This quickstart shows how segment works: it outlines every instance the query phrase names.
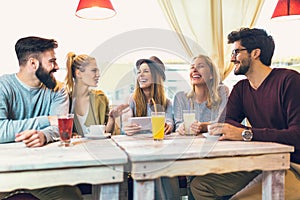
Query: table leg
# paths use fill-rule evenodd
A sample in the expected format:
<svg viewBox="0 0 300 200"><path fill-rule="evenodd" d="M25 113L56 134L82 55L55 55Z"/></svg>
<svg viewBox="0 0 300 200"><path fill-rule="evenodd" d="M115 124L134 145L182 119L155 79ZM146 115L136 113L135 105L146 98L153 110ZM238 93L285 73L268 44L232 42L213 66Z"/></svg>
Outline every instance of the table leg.
<svg viewBox="0 0 300 200"><path fill-rule="evenodd" d="M262 199L265 200L284 200L284 186L285 174L285 170L276 170L274 171L263 171L262 184Z"/></svg>
<svg viewBox="0 0 300 200"><path fill-rule="evenodd" d="M114 200L118 200L119 198L119 184L108 184L106 185L93 185L92 188L92 199L95 200L108 200L106 199Z"/></svg>
<svg viewBox="0 0 300 200"><path fill-rule="evenodd" d="M138 181L134 180L133 193L133 199L136 200L143 200L145 199L150 200L154 200L154 180L142 181Z"/></svg>

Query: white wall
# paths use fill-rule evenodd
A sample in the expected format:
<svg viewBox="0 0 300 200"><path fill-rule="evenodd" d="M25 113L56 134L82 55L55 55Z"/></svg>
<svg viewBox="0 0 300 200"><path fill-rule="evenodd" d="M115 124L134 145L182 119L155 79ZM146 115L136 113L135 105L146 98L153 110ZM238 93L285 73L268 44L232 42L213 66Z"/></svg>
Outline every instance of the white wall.
<svg viewBox="0 0 300 200"><path fill-rule="evenodd" d="M110 19L96 21L77 18L74 14L78 4L79 0L10 0L1 2L0 15L1 38L0 36L1 59L0 74L17 72L18 68L17 59L14 50L15 43L19 38L31 35L57 39L60 47L56 50L59 65L61 69L55 76L61 81L65 74L65 57L69 50L79 54L84 53L89 54L102 44L115 36L131 31L144 28L154 28L170 30L170 27L156 0L111 0L118 15ZM263 9L257 26L267 29L274 37L276 45L275 54L276 58L285 57L299 56L300 41L298 38L300 31L300 21L284 22L275 22L270 20L276 0L265 0L266 3ZM123 55L119 55L118 59L113 61L127 63L130 67L138 58L147 57L153 54L153 49L139 53L138 49L132 49L136 53L127 52L131 56ZM156 55L160 57L164 60L181 59L174 55L161 51L154 51ZM167 38L179 47L181 47L174 33ZM138 36L148 40L151 35L143 36ZM166 39L157 37L158 41ZM110 54L114 52L104 52ZM110 84L106 82L103 84Z"/></svg>
<svg viewBox="0 0 300 200"><path fill-rule="evenodd" d="M19 38L32 35L56 39L59 45L57 51L58 64L62 70L55 75L60 79L64 78L65 57L68 52L73 51L78 54L84 53L89 54L97 47L114 36L129 31L144 28L156 28L169 29L169 26L160 10L159 6L155 0L111 0L117 13L117 15L109 19L96 21L94 20L86 20L78 18L74 14L78 4L79 0L10 0L1 2L0 13L0 19L1 35L0 39L1 57L0 75L6 73L12 73L18 71L18 65L16 56L14 50L14 45ZM177 42L175 35L171 40Z"/></svg>

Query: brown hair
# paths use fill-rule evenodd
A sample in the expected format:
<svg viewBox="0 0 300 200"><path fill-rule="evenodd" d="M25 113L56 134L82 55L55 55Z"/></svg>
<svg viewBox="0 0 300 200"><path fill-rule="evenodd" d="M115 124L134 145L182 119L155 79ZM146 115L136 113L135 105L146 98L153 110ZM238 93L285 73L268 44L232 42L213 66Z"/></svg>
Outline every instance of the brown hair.
<svg viewBox="0 0 300 200"><path fill-rule="evenodd" d="M137 61L137 69L139 69L140 65L144 63L147 63L149 67L153 81L153 84L149 87L151 87L150 91L150 97L154 99L154 100L157 105L158 111L165 111L167 106L167 99L165 93L164 86L163 84L165 76L164 75L164 67L162 70L163 63L157 63L157 61L153 59L154 57L149 58L151 59L145 59L144 58L142 62ZM140 117L147 116L147 103L152 103L150 102L146 102L146 97L142 90L139 86L138 80L136 80L136 84L135 89L133 94L133 98L136 104L136 110L135 117ZM153 62L146 62L150 60ZM163 75L162 73L163 70Z"/></svg>

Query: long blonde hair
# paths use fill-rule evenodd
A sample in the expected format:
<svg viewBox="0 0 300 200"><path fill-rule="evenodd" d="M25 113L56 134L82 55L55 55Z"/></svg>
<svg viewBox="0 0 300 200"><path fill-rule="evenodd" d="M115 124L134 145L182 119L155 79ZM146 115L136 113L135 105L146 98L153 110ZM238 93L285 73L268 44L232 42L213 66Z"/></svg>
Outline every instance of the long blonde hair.
<svg viewBox="0 0 300 200"><path fill-rule="evenodd" d="M213 62L208 56L200 54L192 59L193 62L196 59L204 59L207 65L209 66L211 74L212 74L212 79L210 79L207 83L206 81L207 90L208 88L207 102L206 106L211 109L217 108L221 103L222 101L222 99L219 94L220 76L219 71L215 64ZM193 99L195 95L195 87L193 84L192 89L188 94L187 92L187 98L189 98Z"/></svg>
<svg viewBox="0 0 300 200"><path fill-rule="evenodd" d="M74 84L74 80L76 80L76 72L75 74L76 69L81 70L79 71L83 72L85 71L85 67L90 64L91 61L95 60L95 58L87 55L86 54L76 55L75 53L71 52L70 51L67 55L66 67L67 69L67 74L65 78L65 84L68 92L71 97L73 96Z"/></svg>
<svg viewBox="0 0 300 200"><path fill-rule="evenodd" d="M167 106L167 99L165 94L163 77L161 73L158 71L157 67L161 67L161 66L154 63L148 62L144 62L147 63L151 72L151 74L153 82L150 87L150 97L154 99L154 100L157 105L158 111L165 111ZM133 94L133 98L136 104L136 110L135 117L140 117L147 116L147 103L151 102L147 102L146 97L143 91L139 86L138 80L136 80L136 84L135 89Z"/></svg>

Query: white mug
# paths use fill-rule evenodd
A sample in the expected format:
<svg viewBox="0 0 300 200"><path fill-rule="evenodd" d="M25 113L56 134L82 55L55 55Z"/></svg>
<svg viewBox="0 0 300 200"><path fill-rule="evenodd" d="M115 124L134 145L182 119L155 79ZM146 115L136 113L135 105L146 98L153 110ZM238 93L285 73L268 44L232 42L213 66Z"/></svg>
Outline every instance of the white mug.
<svg viewBox="0 0 300 200"><path fill-rule="evenodd" d="M105 131L105 125L91 125L89 128L90 135L103 135Z"/></svg>

